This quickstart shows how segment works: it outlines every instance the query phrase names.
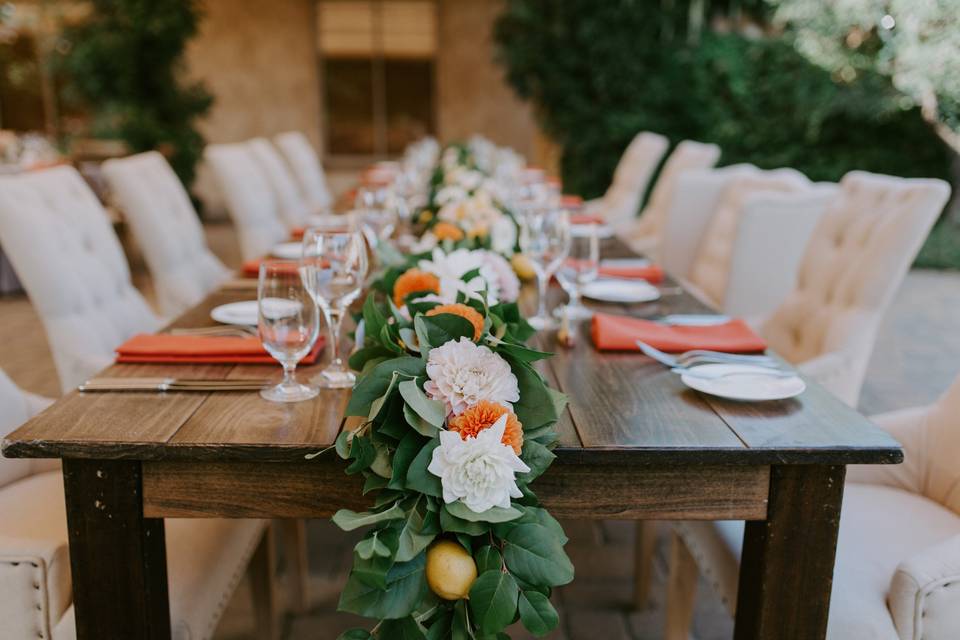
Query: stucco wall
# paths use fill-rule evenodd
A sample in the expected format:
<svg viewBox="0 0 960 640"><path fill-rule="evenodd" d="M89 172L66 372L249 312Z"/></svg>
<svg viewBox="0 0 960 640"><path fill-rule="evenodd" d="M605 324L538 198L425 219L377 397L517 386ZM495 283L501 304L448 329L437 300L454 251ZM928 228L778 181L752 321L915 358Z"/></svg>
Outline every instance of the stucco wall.
<svg viewBox="0 0 960 640"><path fill-rule="evenodd" d="M203 0L205 14L198 36L189 43L187 58L190 75L204 81L215 97L215 105L200 126L208 142L232 142L294 129L304 131L315 145L320 145L320 88L315 43L314 3L310 0Z"/></svg>

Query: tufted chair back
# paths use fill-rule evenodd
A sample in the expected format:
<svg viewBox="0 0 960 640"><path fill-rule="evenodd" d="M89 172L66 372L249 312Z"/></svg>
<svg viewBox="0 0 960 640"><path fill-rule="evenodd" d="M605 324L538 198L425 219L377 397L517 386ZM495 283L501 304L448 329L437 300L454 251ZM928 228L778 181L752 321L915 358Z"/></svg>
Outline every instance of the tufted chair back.
<svg viewBox="0 0 960 640"><path fill-rule="evenodd" d="M114 349L133 334L157 329L159 321L132 283L123 251L103 207L75 169L63 166L14 176L0 177L0 240L44 325L63 389L67 391L112 362Z"/></svg>
<svg viewBox="0 0 960 640"><path fill-rule="evenodd" d="M330 208L333 202L327 183L324 171L317 155L306 136L297 130L276 135L273 140L294 176L309 206L315 211L322 211Z"/></svg>
<svg viewBox="0 0 960 640"><path fill-rule="evenodd" d="M625 234L628 242L639 245L638 249L645 252L653 252L660 243L676 189L678 176L687 171L712 168L720 158L721 150L717 145L701 143L687 140L680 143L666 160L652 189L650 197L639 218Z"/></svg>
<svg viewBox="0 0 960 640"><path fill-rule="evenodd" d="M155 150L126 158L110 160L103 164L103 172L109 184L113 196L120 206L143 252L155 284L161 311L164 315L172 317L200 302L206 295L229 277L230 272L207 248L202 227L185 189L163 156Z"/></svg>
<svg viewBox="0 0 960 640"><path fill-rule="evenodd" d="M745 205L752 196L762 193L784 193L799 192L810 187L811 182L802 174L790 168L770 171L752 171L744 175L733 175L721 194L699 244L696 256L687 278L715 305L722 307L725 299L740 219Z"/></svg>
<svg viewBox="0 0 960 640"><path fill-rule="evenodd" d="M6 435L15 429L32 416L26 396L3 371L0 371L0 435ZM16 480L30 475L33 471L31 461L27 459L11 459L0 457L0 487L5 486Z"/></svg>
<svg viewBox="0 0 960 640"><path fill-rule="evenodd" d="M829 385L834 392L852 404L856 402L882 316L948 198L950 190L947 184L939 180L905 179L859 172L848 173L841 181L839 195L827 208L811 237L799 269L795 289L760 329L773 349L793 363L805 363L828 353L845 361L842 378Z"/></svg>
<svg viewBox="0 0 960 640"><path fill-rule="evenodd" d="M271 248L289 238L289 232L280 216L279 206L268 179L246 143L209 145L205 151L205 157L220 184L230 215L238 232L243 260L249 260L261 257L269 252Z"/></svg>
<svg viewBox="0 0 960 640"><path fill-rule="evenodd" d="M305 226L310 213L310 209L294 177L276 148L266 138L255 138L247 142L252 153L271 186L278 206L281 218L288 229L292 229Z"/></svg>
<svg viewBox="0 0 960 640"><path fill-rule="evenodd" d="M608 223L615 226L631 221L637 214L642 198L652 176L669 145L668 140L663 136L648 132L641 132L635 136L623 154L616 168L611 185L603 197L603 213Z"/></svg>

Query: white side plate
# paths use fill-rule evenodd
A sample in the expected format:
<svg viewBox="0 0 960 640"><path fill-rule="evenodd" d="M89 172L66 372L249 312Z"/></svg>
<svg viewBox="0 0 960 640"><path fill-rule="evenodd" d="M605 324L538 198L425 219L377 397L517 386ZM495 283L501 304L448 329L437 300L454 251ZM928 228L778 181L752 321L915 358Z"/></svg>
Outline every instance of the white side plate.
<svg viewBox="0 0 960 640"><path fill-rule="evenodd" d="M698 391L723 398L742 401L766 401L788 399L799 395L807 389L804 381L798 376L784 378L764 374L763 368L749 365L707 364L691 368L691 372L700 372L715 375L736 373L713 379L698 378L694 373L681 375L681 380L689 387Z"/></svg>
<svg viewBox="0 0 960 640"><path fill-rule="evenodd" d="M289 260L299 260L302 256L302 244L299 242L289 242L279 244L273 247L271 251L271 255L277 258Z"/></svg>
<svg viewBox="0 0 960 640"><path fill-rule="evenodd" d="M210 317L217 322L236 325L255 326L258 324L258 302L255 300L250 300L225 304L214 308L211 312Z"/></svg>
<svg viewBox="0 0 960 640"><path fill-rule="evenodd" d="M582 294L586 297L597 301L624 303L636 303L647 302L659 299L661 294L657 288L642 280L627 280L602 278L594 281L583 287Z"/></svg>

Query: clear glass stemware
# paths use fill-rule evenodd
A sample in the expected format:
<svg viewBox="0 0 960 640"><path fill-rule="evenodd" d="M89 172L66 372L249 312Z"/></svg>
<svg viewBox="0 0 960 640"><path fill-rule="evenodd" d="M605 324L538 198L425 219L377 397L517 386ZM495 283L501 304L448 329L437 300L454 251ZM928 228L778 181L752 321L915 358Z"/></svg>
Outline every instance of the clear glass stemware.
<svg viewBox="0 0 960 640"><path fill-rule="evenodd" d="M582 304L582 293L583 287L597 279L599 272L599 238L596 224L571 226L571 239L569 255L557 271L557 280L569 296L569 302L561 310L569 320L583 320L592 317L593 312Z"/></svg>
<svg viewBox="0 0 960 640"><path fill-rule="evenodd" d="M546 207L529 207L522 210L520 229L520 246L522 251L529 259L536 275L538 287L538 310L536 316L527 320L533 327L540 330L552 328L556 326L546 308L547 289L550 279L568 256L571 242L569 218L565 210Z"/></svg>
<svg viewBox="0 0 960 640"><path fill-rule="evenodd" d="M283 368L283 379L278 385L261 390L261 396L265 399L278 402L297 402L315 397L319 391L315 386L300 383L296 380L295 371L298 362L312 351L319 334L319 315L316 305L305 287L296 261L266 260L260 264L258 287L258 331L261 342L269 354L280 362Z"/></svg>
<svg viewBox="0 0 960 640"><path fill-rule="evenodd" d="M340 340L342 323L348 308L361 295L368 268L367 246L360 233L340 230L308 229L304 236L301 269L308 291L325 317L329 330L331 360L328 366L312 381L324 388L349 388L355 383L355 376L346 366L340 355Z"/></svg>

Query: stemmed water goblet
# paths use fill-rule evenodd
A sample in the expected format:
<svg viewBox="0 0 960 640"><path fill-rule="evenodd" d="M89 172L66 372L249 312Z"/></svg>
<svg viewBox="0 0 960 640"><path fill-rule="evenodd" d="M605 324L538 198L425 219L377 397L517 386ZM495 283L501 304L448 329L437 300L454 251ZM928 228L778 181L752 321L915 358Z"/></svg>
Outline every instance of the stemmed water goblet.
<svg viewBox="0 0 960 640"><path fill-rule="evenodd" d="M582 304L582 293L583 287L596 280L599 274L599 238L596 224L571 226L571 236L569 256L558 269L556 276L558 281L569 297L569 302L558 310L570 320L583 320L592 317L593 312Z"/></svg>
<svg viewBox="0 0 960 640"><path fill-rule="evenodd" d="M541 330L556 327L555 323L548 313L546 305L547 289L550 279L568 256L571 243L571 230L567 213L561 209L537 206L522 209L520 220L520 248L530 261L537 278L538 290L538 310L536 315L527 321L535 328Z"/></svg>
<svg viewBox="0 0 960 640"><path fill-rule="evenodd" d="M355 376L345 365L340 355L340 336L343 319L349 307L361 295L368 268L367 245L359 232L342 230L308 229L304 236L301 269L307 289L323 314L329 329L331 356L330 364L312 381L324 388L349 388L355 383Z"/></svg>
<svg viewBox="0 0 960 640"><path fill-rule="evenodd" d="M282 364L283 370L283 379L278 385L261 390L261 396L267 400L279 402L297 402L315 397L319 391L315 386L299 383L294 375L297 363L313 349L319 334L319 316L317 307L306 288L297 261L265 260L260 265L258 285L258 331L261 342L268 353Z"/></svg>

